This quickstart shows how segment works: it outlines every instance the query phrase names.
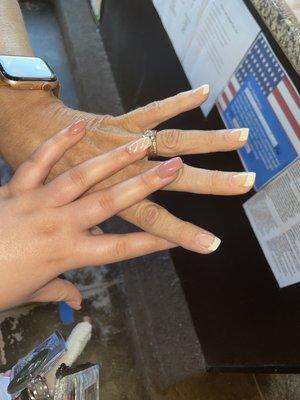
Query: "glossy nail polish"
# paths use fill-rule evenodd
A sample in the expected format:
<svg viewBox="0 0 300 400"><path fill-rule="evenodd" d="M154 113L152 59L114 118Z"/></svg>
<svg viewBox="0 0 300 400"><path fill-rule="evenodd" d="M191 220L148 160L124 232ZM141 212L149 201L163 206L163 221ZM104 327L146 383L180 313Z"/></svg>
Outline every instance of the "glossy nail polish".
<svg viewBox="0 0 300 400"><path fill-rule="evenodd" d="M204 249L208 251L208 252L212 252L216 250L219 246L221 242L221 240L217 237L211 234L207 233L200 233L199 235L198 233L197 240L199 246L200 244L201 249Z"/></svg>
<svg viewBox="0 0 300 400"><path fill-rule="evenodd" d="M71 135L75 135L81 132L85 129L86 124L84 119L80 119L72 124L69 128L69 132Z"/></svg>
<svg viewBox="0 0 300 400"><path fill-rule="evenodd" d="M171 176L175 174L175 172L176 172L182 168L183 164L183 163L180 157L176 157L176 158L171 159L161 164L158 168L158 175L162 178L166 178Z"/></svg>
<svg viewBox="0 0 300 400"><path fill-rule="evenodd" d="M128 144L126 148L129 154L136 154L144 152L144 151L150 147L152 143L150 138L148 137L143 137L133 142Z"/></svg>
<svg viewBox="0 0 300 400"><path fill-rule="evenodd" d="M241 172L243 173L238 173L232 176L232 182L237 185L239 186L246 187L252 187L254 184L256 176L256 173L252 172Z"/></svg>

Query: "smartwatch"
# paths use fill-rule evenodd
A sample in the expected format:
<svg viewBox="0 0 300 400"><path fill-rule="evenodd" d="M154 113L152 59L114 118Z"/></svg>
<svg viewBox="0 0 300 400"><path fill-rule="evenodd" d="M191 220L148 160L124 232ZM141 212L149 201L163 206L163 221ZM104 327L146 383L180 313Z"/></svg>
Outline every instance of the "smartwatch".
<svg viewBox="0 0 300 400"><path fill-rule="evenodd" d="M59 82L56 75L47 63L43 59L36 57L15 56L7 55L0 55L0 86L7 86L13 89L26 90L41 90L52 91L55 96L59 97Z"/></svg>

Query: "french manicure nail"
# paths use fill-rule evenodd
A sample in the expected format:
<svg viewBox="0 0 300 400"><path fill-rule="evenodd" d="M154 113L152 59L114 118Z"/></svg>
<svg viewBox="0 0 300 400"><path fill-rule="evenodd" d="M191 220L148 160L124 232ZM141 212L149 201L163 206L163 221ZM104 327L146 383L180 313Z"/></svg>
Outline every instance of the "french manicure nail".
<svg viewBox="0 0 300 400"><path fill-rule="evenodd" d="M193 90L193 94L197 94L206 95L208 94L210 89L209 90L209 86L210 85L206 84L204 85L203 85Z"/></svg>
<svg viewBox="0 0 300 400"><path fill-rule="evenodd" d="M208 252L212 252L216 250L219 246L221 242L221 240L217 237L211 234L205 233L201 233L197 235L197 241L200 246L208 251Z"/></svg>
<svg viewBox="0 0 300 400"><path fill-rule="evenodd" d="M80 119L72 124L69 128L69 132L71 135L75 135L83 131L83 129L85 129L86 124L84 119Z"/></svg>
<svg viewBox="0 0 300 400"><path fill-rule="evenodd" d="M248 139L249 133L249 129L247 128L238 128L240 129L235 129L229 132L228 131L229 137L233 140L241 141L245 141Z"/></svg>
<svg viewBox="0 0 300 400"><path fill-rule="evenodd" d="M177 171L182 168L183 164L183 163L180 157L176 157L174 158L169 160L161 164L160 165L158 168L158 173L161 178L166 178L171 176Z"/></svg>
<svg viewBox="0 0 300 400"><path fill-rule="evenodd" d="M256 173L252 172L241 172L243 173L239 173L232 176L232 181L239 186L246 187L252 187L254 184L256 176Z"/></svg>
<svg viewBox="0 0 300 400"><path fill-rule="evenodd" d="M143 137L127 145L126 150L127 150L129 154L135 154L144 152L144 151L150 147L152 143L150 138L148 137Z"/></svg>

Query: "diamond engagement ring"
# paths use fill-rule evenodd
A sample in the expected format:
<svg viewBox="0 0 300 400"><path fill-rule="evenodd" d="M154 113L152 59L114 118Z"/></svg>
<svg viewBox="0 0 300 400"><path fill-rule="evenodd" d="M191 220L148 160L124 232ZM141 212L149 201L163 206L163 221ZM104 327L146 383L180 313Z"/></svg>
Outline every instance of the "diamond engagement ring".
<svg viewBox="0 0 300 400"><path fill-rule="evenodd" d="M149 149L148 150L148 156L149 158L158 156L157 155L157 131L155 130L147 130L143 133L143 137L148 137L151 141L151 145Z"/></svg>

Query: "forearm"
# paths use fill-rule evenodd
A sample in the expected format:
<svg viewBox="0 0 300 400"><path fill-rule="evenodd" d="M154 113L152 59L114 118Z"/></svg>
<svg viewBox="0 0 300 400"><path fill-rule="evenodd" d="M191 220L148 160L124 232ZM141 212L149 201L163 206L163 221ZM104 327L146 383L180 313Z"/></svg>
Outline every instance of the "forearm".
<svg viewBox="0 0 300 400"><path fill-rule="evenodd" d="M32 56L33 52L30 43L26 30L19 5L17 0L0 0L0 54L8 54L15 55Z"/></svg>
<svg viewBox="0 0 300 400"><path fill-rule="evenodd" d="M0 85L0 153L14 169L23 161L44 141L58 131L80 118L84 118L92 124L95 116L78 111L69 109L50 92L39 90L18 90ZM23 55L31 56L33 53L17 0L0 0L0 54ZM85 138L81 141L80 146L76 146L70 152L70 156L66 155L60 164L55 167L53 174L57 173L79 162L96 154L97 149L90 139L92 133L88 132Z"/></svg>
<svg viewBox="0 0 300 400"><path fill-rule="evenodd" d="M0 153L14 169L29 156L38 146L43 141L54 134L60 127L55 121L55 116L63 107L60 101L54 97L51 93L38 90L33 91L19 90L15 90L5 87L0 87Z"/></svg>
<svg viewBox="0 0 300 400"><path fill-rule="evenodd" d="M0 149L1 153L14 168L21 162L23 158L27 157L29 152L38 145L39 140L36 134L30 135L30 130L34 130L32 122L40 120L38 115L28 118L29 114L35 113L41 108L48 108L43 106L51 101L51 94L40 91L14 90L7 87L0 86L0 101L1 105L0 112ZM0 0L0 54L32 56L33 52L30 43L26 30L21 11L17 0Z"/></svg>
<svg viewBox="0 0 300 400"><path fill-rule="evenodd" d="M16 90L6 87L0 86L0 152L14 168L35 149L45 138L55 132L56 126L49 130L45 128L50 126L49 121L51 114L56 112L60 104L51 93L37 90ZM20 8L17 0L0 0L0 54L4 54L28 56L32 56L33 52L31 46L27 33Z"/></svg>

